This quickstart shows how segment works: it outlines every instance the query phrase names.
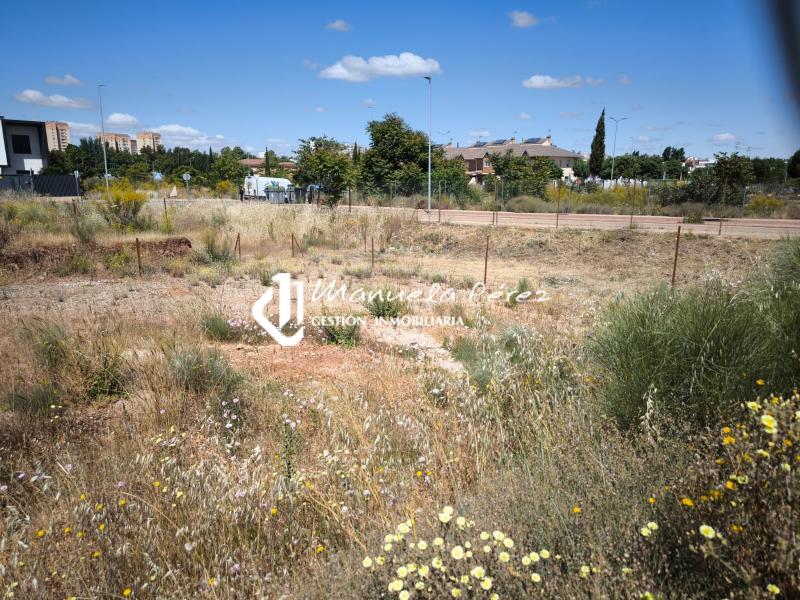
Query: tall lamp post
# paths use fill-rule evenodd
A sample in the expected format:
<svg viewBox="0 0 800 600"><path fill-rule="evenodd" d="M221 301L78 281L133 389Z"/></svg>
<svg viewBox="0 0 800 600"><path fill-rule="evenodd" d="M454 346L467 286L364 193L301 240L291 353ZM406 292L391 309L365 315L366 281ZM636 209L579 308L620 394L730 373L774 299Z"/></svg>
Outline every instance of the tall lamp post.
<svg viewBox="0 0 800 600"><path fill-rule="evenodd" d="M608 117L615 122L615 127L613 147L612 154L612 160L611 177L612 187L614 184L614 172L615 160L616 148L617 130L619 122L623 121L627 119L627 117L620 118Z"/></svg>
<svg viewBox="0 0 800 600"><path fill-rule="evenodd" d="M109 179L107 161L106 141L105 139L104 120L102 102L101 88L106 86L103 84L97 84L98 92L101 121L101 130L102 134L101 139L101 143L103 151L104 165L104 175L107 198L110 198L109 183Z"/></svg>
<svg viewBox="0 0 800 600"><path fill-rule="evenodd" d="M431 101L432 91L432 77L428 76L423 77L428 81L429 87L428 85L429 94L428 92L429 106L429 125L428 148L428 187L427 210L429 214L431 210L432 198L431 164L432 148L431 136L432 130L432 105Z"/></svg>

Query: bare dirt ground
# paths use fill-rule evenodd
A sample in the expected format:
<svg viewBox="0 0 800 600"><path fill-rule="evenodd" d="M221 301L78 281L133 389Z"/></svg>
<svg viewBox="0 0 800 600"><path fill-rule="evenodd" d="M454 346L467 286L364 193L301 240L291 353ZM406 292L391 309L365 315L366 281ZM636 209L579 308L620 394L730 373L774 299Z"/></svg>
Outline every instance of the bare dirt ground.
<svg viewBox="0 0 800 600"><path fill-rule="evenodd" d="M501 232L479 227L416 225L403 230L378 257L372 277L363 280L346 275L347 268L369 265L370 255L359 249L309 249L302 257L290 258L288 251L271 257L301 272L310 287L321 274L327 280L370 288L385 284L401 287L427 289L433 279L458 289L459 302L468 315L474 315L481 303L469 298L469 287L482 279L486 236L490 235L488 286L512 288L523 277L547 300L508 308L498 301L493 309L503 319L578 335L611 297L670 281L675 236L668 234L645 234L635 231L557 231L508 228ZM0 288L0 362L14 364L19 324L36 319L78 325L101 321L131 324L145 337L149 331L162 333L182 327L199 334L200 314L213 310L232 318L249 318L251 306L265 289L257 278L247 275L232 275L216 288L188 277L173 277L163 273L117 278L103 274L56 277L37 268L18 268L3 277L7 283ZM444 339L460 334L446 327L412 328L366 327L362 344L352 349L326 345L320 337L311 335L295 349L283 349L272 343L260 345L222 344L234 364L269 374L288 384L359 381L373 372L377 361L397 360L397 350L451 370L458 368L441 345ZM740 281L758 270L771 244L766 240L688 235L682 240L677 285L708 278ZM421 303L412 308L417 315L445 314L449 311ZM344 311L365 314L363 306L348 305ZM307 307L307 315L320 314L320 305ZM182 243L175 252L181 253L186 246Z"/></svg>

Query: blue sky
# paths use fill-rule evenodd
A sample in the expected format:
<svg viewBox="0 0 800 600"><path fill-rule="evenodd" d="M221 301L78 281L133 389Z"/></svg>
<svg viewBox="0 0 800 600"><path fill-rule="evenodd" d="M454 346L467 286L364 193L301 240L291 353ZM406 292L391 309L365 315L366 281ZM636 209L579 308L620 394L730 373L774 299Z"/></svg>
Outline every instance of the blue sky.
<svg viewBox="0 0 800 600"><path fill-rule="evenodd" d="M325 134L347 142L366 143L365 123L395 111L416 128L427 130L428 106L425 73L433 74L433 139L468 144L479 138L552 136L555 145L588 152L597 117L604 106L609 115L628 118L620 124L616 151L660 152L665 145L683 146L697 157L737 149L755 155L787 156L800 146L800 140L767 19L758 0L720 0L647 2L623 0L542 0L522 2L281 2L276 9L263 2L32 2L18 4L10 15L21 26L4 28L6 55L0 85L0 114L13 118L69 121L75 138L98 130L97 84L102 82L107 129L130 133L140 129L159 129L168 144L204 148L236 144L258 153L265 146L286 153L303 137ZM608 121L607 152L612 150L613 123Z"/></svg>

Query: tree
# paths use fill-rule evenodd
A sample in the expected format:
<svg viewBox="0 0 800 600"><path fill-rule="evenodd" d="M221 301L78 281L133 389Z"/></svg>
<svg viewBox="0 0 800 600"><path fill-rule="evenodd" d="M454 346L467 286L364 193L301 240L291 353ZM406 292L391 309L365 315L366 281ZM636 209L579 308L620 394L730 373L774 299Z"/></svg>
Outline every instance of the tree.
<svg viewBox="0 0 800 600"><path fill-rule="evenodd" d="M420 171L427 172L427 136L423 133L412 129L395 113L385 115L384 120L368 122L367 129L371 142L370 147L360 155L361 181L363 187L384 193L389 191L391 185L396 185L398 178L402 178L405 183L409 182L408 175L414 170L412 165L416 165Z"/></svg>
<svg viewBox="0 0 800 600"><path fill-rule="evenodd" d="M599 175L603 167L603 163L605 158L605 109L603 109L597 123L594 137L591 146L591 151L588 165L590 174L595 177Z"/></svg>
<svg viewBox="0 0 800 600"><path fill-rule="evenodd" d="M800 149L791 156L788 162L787 167L787 173L788 177L793 178L800 178Z"/></svg>
<svg viewBox="0 0 800 600"><path fill-rule="evenodd" d="M300 139L300 147L296 153L297 157L295 179L300 185L319 184L326 195L326 204L333 207L337 204L346 189L351 178L352 164L343 144L326 136Z"/></svg>
<svg viewBox="0 0 800 600"><path fill-rule="evenodd" d="M722 193L721 202L726 202L728 193L732 191L735 193L755 180L754 172L752 163L750 159L735 152L729 155L723 152L715 155L716 161L712 170L717 183L722 186Z"/></svg>
<svg viewBox="0 0 800 600"><path fill-rule="evenodd" d="M353 165L358 165L360 158L360 151L357 143L354 143L352 153L352 158L351 158Z"/></svg>
<svg viewBox="0 0 800 600"><path fill-rule="evenodd" d="M237 185L241 184L248 172L247 167L241 164L238 153L234 150L226 147L222 149L214 162L211 174L216 181L225 180L231 181Z"/></svg>
<svg viewBox="0 0 800 600"><path fill-rule="evenodd" d="M787 161L779 158L753 158L751 162L753 166L755 179L756 183L771 184L782 184L786 176L787 166Z"/></svg>
<svg viewBox="0 0 800 600"><path fill-rule="evenodd" d="M662 160L666 162L666 161L677 160L683 162L686 160L685 152L684 148L680 148L669 146L667 146L662 153Z"/></svg>
<svg viewBox="0 0 800 600"><path fill-rule="evenodd" d="M489 156L496 175L502 182L503 195L507 197L523 194L544 197L547 183L554 178L554 168L559 170L559 178L562 172L551 160L545 157L537 157L517 156L509 149L505 154L494 153Z"/></svg>
<svg viewBox="0 0 800 600"><path fill-rule="evenodd" d="M590 174L588 164L583 158L579 158L575 160L573 168L573 172L576 177L582 179L588 178Z"/></svg>
<svg viewBox="0 0 800 600"><path fill-rule="evenodd" d="M268 146L265 146L264 163L264 176L270 176L271 169L270 168L270 152Z"/></svg>

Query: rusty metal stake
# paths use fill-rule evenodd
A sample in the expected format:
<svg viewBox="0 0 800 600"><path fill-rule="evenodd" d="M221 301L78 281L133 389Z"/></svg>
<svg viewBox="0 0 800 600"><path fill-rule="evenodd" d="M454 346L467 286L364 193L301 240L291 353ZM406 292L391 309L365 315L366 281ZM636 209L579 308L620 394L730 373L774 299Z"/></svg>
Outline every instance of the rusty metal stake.
<svg viewBox="0 0 800 600"><path fill-rule="evenodd" d="M679 249L681 233L681 227L679 224L678 228L675 246L675 251L673 265L671 281L671 286L674 287L676 276L676 271Z"/></svg>
<svg viewBox="0 0 800 600"><path fill-rule="evenodd" d="M142 274L141 254L140 249L140 242L138 236L135 240L135 244L137 257L138 269L139 276L143 275Z"/></svg>

